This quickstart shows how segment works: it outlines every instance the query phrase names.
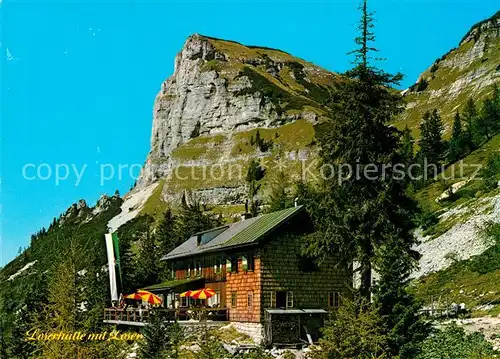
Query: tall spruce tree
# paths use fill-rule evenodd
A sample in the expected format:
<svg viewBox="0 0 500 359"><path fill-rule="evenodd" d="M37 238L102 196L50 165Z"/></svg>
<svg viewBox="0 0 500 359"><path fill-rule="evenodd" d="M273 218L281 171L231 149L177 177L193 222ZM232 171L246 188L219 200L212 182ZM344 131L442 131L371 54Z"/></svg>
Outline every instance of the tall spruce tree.
<svg viewBox="0 0 500 359"><path fill-rule="evenodd" d="M250 163L247 171L246 180L248 187L248 195L250 203L250 213L255 217L258 213L259 201L257 195L260 189L260 184L257 182L262 179L264 175L264 170L261 166L259 161L252 159Z"/></svg>
<svg viewBox="0 0 500 359"><path fill-rule="evenodd" d="M431 112L426 112L423 117L423 120L420 126L421 136L419 144L422 156L426 159L428 164L434 164L439 167L444 157L444 153L445 145L442 136L444 128L437 109L435 109Z"/></svg>
<svg viewBox="0 0 500 359"><path fill-rule="evenodd" d="M220 215L210 213L204 209L203 205L196 199L188 204L183 202L179 213L175 222L176 224L175 229L176 237L182 242L189 238L189 237L195 233L213 228L221 225L222 221Z"/></svg>
<svg viewBox="0 0 500 359"><path fill-rule="evenodd" d="M348 261L355 260L361 263L361 294L367 299L371 298L372 268L379 246L395 236L400 240L400 244L409 250L415 242L411 233L413 226L411 219L416 207L414 202L405 195L406 181L393 180L392 169L388 164L402 163L400 132L387 124L402 111L402 99L398 92L392 91L390 87L398 83L402 76L389 74L371 65L371 53L376 50L370 45L375 39L373 32L373 19L365 1L361 4L362 17L359 27L360 36L354 39L359 48L353 51L355 55L354 68L345 74L351 79L343 86L340 95L340 101L328 125L329 129L319 140L321 148L320 153L323 164L331 165L337 174L348 166L362 174L374 167L379 171L375 176L345 176L341 182L338 176L332 176L324 181L322 199L316 207L318 211L317 222L319 231L317 236L313 236L309 250L318 255L331 254L333 250L340 250L343 258ZM385 166L385 174L380 173Z"/></svg>
<svg viewBox="0 0 500 359"><path fill-rule="evenodd" d="M485 136L488 141L492 136L500 127L500 113L496 103L495 94L493 96L486 99L483 103L482 111L480 116L478 116L479 120L478 127L483 136Z"/></svg>
<svg viewBox="0 0 500 359"><path fill-rule="evenodd" d="M469 98L466 103L464 108L462 114L463 119L466 125L465 128L465 141L469 151L473 151L477 148L478 138L476 127L477 118L478 114L477 111L476 106L473 99Z"/></svg>
<svg viewBox="0 0 500 359"><path fill-rule="evenodd" d="M464 142L464 134L462 128L462 123L459 111L457 111L455 115L452 130L452 135L449 144L448 153L447 158L449 163L453 163L457 161L464 154L464 150L463 146Z"/></svg>
<svg viewBox="0 0 500 359"><path fill-rule="evenodd" d="M139 253L137 263L139 276L140 276L142 285L150 285L158 283L162 269L160 259L163 254L161 250L156 236L152 232L150 227L148 227L140 239L139 244Z"/></svg>
<svg viewBox="0 0 500 359"><path fill-rule="evenodd" d="M416 241L413 235L413 218L417 210L416 203L405 193L409 183L406 178L401 181L392 164L405 163L401 148L401 132L388 124L402 111L403 100L399 93L390 89L402 78L401 74L391 75L372 65L374 48L373 15L367 9L367 0L360 5L362 16L358 29L361 34L354 40L359 47L351 53L355 54L354 68L345 74L351 79L345 83L339 94L339 102L332 115L332 120L327 124L328 130L319 139L322 164L331 167L336 176L328 176L323 180L322 192L312 211L317 230L310 238L308 252L323 258L328 255L339 255L346 263L358 262L361 276L359 293L364 302L372 301L372 269L379 273L378 288L385 288L395 296L387 297L378 289L373 298L384 321L384 328L392 345L391 352L396 353L404 344L413 341L417 336L412 330L420 319L414 312L402 313L396 309L401 305L406 305L414 300L405 290L408 278L419 255L411 250ZM383 259L391 249L401 259L396 263L399 270L397 278L389 278L394 270ZM395 323L400 324L404 315L410 328L397 340L393 336ZM351 168L351 177L345 173L347 166Z"/></svg>
<svg viewBox="0 0 500 359"><path fill-rule="evenodd" d="M271 184L271 191L269 195L268 202L268 212L272 212L277 211L288 208L293 206L293 200L290 195L287 191L288 185L288 179L284 172L279 171L274 179Z"/></svg>
<svg viewBox="0 0 500 359"><path fill-rule="evenodd" d="M163 215L163 217L158 226L156 230L156 235L158 239L162 253L166 254L182 243L187 238L181 238L176 231L177 222L177 218L173 214L171 209L169 207Z"/></svg>

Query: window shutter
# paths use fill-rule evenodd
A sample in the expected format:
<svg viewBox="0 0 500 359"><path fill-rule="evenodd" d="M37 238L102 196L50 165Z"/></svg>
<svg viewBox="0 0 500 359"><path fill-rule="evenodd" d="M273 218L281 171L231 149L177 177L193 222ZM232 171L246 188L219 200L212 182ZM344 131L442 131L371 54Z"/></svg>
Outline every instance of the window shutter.
<svg viewBox="0 0 500 359"><path fill-rule="evenodd" d="M247 256L242 256L242 270L247 271L248 269L248 260Z"/></svg>
<svg viewBox="0 0 500 359"><path fill-rule="evenodd" d="M270 303L271 301L270 306L272 308L276 308L276 296L274 291L273 290L270 294L270 300L271 298Z"/></svg>
<svg viewBox="0 0 500 359"><path fill-rule="evenodd" d="M289 308L293 308L293 292L287 292L286 297L286 307Z"/></svg>

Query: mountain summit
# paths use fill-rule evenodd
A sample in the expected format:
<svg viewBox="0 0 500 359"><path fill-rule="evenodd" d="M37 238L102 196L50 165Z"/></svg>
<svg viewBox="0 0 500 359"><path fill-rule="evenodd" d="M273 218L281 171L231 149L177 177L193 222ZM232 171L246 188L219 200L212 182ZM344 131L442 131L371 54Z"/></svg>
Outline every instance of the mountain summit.
<svg viewBox="0 0 500 359"><path fill-rule="evenodd" d="M419 137L418 126L425 112L437 108L440 112L442 118L446 125L445 130L447 135L451 135L451 125L455 112L463 107L469 97L478 100L485 98L492 92L492 84L500 80L500 11L491 17L471 27L458 46L436 60L427 70L422 73L416 83L404 92L407 100L407 107L397 124L401 129L407 125Z"/></svg>
<svg viewBox="0 0 500 359"><path fill-rule="evenodd" d="M196 34L189 37L175 59L175 69L173 75L163 82L154 102L151 150L147 158L145 169L138 183L140 189L169 174L175 167L182 166L206 165L231 159L232 161L249 157L235 149L239 142L236 135L258 128L276 128L301 119L314 125L328 114L330 102L334 95L340 76L279 50L262 47L248 46L232 41L222 40ZM211 157L208 149L218 147Z"/></svg>

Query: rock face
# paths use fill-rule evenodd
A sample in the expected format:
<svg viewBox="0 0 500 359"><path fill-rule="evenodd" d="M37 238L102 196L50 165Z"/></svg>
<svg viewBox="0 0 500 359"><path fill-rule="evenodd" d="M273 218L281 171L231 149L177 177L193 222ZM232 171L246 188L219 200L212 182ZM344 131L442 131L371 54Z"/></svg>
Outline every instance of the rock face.
<svg viewBox="0 0 500 359"><path fill-rule="evenodd" d="M188 38L183 48L176 57L174 74L163 83L154 103L151 148L145 166L137 184L140 190L172 172L174 168L187 162L172 157L172 152L184 144L200 136L229 135L256 128L273 128L302 118L315 124L322 116L327 115L324 105L334 90L337 82L336 75L279 50L244 46L239 43L215 39L195 34Z"/></svg>
<svg viewBox="0 0 500 359"><path fill-rule="evenodd" d="M418 138L418 126L425 112L437 108L445 125L445 131L447 135L451 135L451 125L455 112L462 109L468 97L480 100L487 96L492 90L492 84L500 82L500 11L493 16L473 26L464 37L457 48L453 49L443 56L435 61L431 67L422 73L416 84L404 91L403 95L407 98L407 107L401 118L396 124L399 128L403 128L407 125Z"/></svg>

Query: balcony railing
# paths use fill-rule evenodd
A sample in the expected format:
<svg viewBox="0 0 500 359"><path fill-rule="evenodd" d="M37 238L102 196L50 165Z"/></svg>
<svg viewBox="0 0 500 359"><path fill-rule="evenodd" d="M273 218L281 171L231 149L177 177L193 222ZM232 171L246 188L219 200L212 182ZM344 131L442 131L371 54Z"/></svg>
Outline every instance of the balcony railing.
<svg viewBox="0 0 500 359"><path fill-rule="evenodd" d="M217 272L217 274L213 269L209 269L205 268L201 273L199 273L195 271L191 271L189 275L188 275L186 271L181 272L176 274L176 278L180 280L183 279L195 279L197 278L204 279L209 282L213 282L226 281L226 271Z"/></svg>
<svg viewBox="0 0 500 359"><path fill-rule="evenodd" d="M104 309L104 323L126 324L138 323L147 324L153 316L157 316L166 321L177 321L181 322L194 321L228 321L228 308L185 308L170 309L162 308L149 310L145 309L131 308L124 309L114 308L110 308Z"/></svg>

